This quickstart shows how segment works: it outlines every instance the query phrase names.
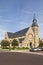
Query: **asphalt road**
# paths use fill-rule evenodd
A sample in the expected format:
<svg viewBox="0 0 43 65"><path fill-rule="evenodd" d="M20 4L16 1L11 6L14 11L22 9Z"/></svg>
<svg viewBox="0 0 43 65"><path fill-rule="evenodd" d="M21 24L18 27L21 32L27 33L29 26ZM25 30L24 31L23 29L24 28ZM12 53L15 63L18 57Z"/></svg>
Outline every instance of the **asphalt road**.
<svg viewBox="0 0 43 65"><path fill-rule="evenodd" d="M43 65L43 56L31 54L27 53L23 53L13 52L0 52L0 65Z"/></svg>

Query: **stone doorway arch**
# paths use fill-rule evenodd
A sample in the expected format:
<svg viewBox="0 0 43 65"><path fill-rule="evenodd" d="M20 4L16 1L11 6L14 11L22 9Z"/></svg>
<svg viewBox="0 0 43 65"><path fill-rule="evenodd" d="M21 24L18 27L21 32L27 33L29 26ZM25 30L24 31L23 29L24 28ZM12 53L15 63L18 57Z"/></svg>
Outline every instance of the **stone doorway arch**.
<svg viewBox="0 0 43 65"><path fill-rule="evenodd" d="M32 42L30 42L30 48L32 48Z"/></svg>

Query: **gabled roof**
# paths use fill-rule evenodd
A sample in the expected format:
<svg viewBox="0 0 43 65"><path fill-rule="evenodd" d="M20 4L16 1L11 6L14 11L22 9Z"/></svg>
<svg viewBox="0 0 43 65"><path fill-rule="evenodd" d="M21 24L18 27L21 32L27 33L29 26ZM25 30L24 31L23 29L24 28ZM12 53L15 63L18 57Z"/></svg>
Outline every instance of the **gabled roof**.
<svg viewBox="0 0 43 65"><path fill-rule="evenodd" d="M18 37L25 36L25 33L28 31L29 27L26 28L20 31L14 33L8 32L7 31L8 37L9 38L14 38Z"/></svg>

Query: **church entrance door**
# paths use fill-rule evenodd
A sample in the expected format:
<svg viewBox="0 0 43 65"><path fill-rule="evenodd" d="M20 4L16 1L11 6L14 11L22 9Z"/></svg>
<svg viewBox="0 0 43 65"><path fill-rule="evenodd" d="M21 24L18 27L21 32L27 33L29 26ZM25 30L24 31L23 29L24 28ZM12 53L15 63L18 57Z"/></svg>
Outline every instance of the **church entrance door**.
<svg viewBox="0 0 43 65"><path fill-rule="evenodd" d="M32 48L32 42L30 42L30 48Z"/></svg>

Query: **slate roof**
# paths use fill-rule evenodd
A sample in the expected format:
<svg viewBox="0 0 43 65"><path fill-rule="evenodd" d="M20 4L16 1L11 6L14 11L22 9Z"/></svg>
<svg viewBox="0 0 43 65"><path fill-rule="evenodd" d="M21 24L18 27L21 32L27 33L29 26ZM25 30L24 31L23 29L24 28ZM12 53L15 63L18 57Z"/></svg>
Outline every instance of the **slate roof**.
<svg viewBox="0 0 43 65"><path fill-rule="evenodd" d="M8 37L9 38L14 38L18 37L25 36L25 33L28 31L29 27L26 28L20 31L14 33L8 32L7 31Z"/></svg>
<svg viewBox="0 0 43 65"><path fill-rule="evenodd" d="M37 22L33 22L32 27L37 26L38 28L38 26Z"/></svg>

